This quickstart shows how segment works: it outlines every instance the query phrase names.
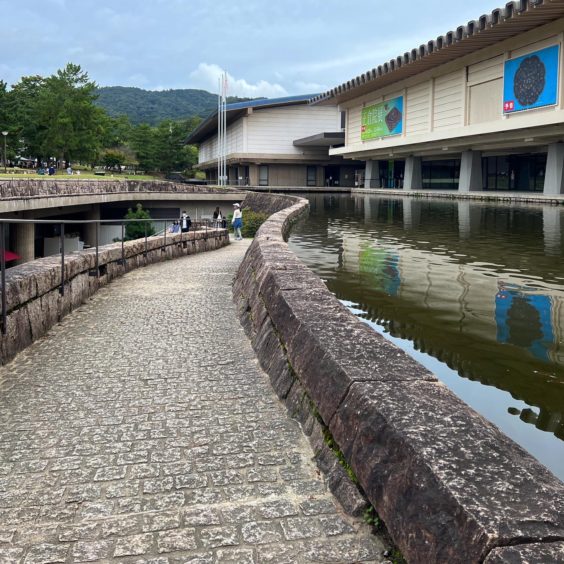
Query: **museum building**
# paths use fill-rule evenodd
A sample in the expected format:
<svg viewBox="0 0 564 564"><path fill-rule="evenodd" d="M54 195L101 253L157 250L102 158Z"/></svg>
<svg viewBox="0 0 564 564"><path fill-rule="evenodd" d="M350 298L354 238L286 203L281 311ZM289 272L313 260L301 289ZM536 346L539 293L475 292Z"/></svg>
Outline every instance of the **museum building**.
<svg viewBox="0 0 564 564"><path fill-rule="evenodd" d="M340 156L329 156L328 151L331 146L340 146L344 141L344 115L339 112L337 104L309 105L312 94L271 99L265 99L226 104L226 153L228 184L246 186L311 187L346 186L351 187L355 185L355 172L364 170L364 163L344 159ZM187 139L185 143L199 143L199 161L197 167L206 172L207 181L217 182L218 136L218 114L216 110L204 120Z"/></svg>
<svg viewBox="0 0 564 564"><path fill-rule="evenodd" d="M511 3L445 34L314 98L309 103L314 107L337 106L344 117L345 133L342 146L330 148L329 155L365 161L364 178L358 179L365 187L472 191L491 190L540 192L549 195L564 193L564 120L563 79L564 0L526 0Z"/></svg>

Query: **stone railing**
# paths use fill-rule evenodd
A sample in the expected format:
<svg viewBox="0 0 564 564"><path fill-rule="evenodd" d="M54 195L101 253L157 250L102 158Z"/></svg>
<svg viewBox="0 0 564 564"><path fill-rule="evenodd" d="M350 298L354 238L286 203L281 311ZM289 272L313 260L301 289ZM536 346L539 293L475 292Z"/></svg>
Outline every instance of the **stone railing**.
<svg viewBox="0 0 564 564"><path fill-rule="evenodd" d="M6 270L6 305L7 313L6 334L0 335L0 362L4 364L46 332L66 315L114 278L138 267L172 258L219 248L229 243L228 231L224 228L204 231L196 231L185 234L148 237L146 248L144 239L124 243L125 264L122 263L122 247L120 242L99 247L98 263L99 267L96 271L96 250L91 249L65 255L64 270L64 291L61 295L61 256L57 255L35 260Z"/></svg>
<svg viewBox="0 0 564 564"><path fill-rule="evenodd" d="M62 180L45 178L24 178L4 179L0 180L0 200L26 198L60 196L73 196L103 194L151 192L163 193L194 194L216 194L241 192L230 188L199 185L193 185L164 181L112 180L101 180L79 179L79 177L69 177L69 179Z"/></svg>
<svg viewBox="0 0 564 564"><path fill-rule="evenodd" d="M328 443L340 450L341 458L379 514L396 544L410 563L543 563L564 561L564 485L532 457L454 395L437 378L409 356L356 318L330 293L322 282L289 250L285 240L292 222L309 210L307 200L281 195L272 201L268 194L248 194L244 205L256 211L276 212L260 229L240 267L235 280L234 295L243 324L278 396L285 400L292 414L296 414L317 449ZM334 478L335 465L322 456L321 465L330 469L329 484L341 488L345 482Z"/></svg>

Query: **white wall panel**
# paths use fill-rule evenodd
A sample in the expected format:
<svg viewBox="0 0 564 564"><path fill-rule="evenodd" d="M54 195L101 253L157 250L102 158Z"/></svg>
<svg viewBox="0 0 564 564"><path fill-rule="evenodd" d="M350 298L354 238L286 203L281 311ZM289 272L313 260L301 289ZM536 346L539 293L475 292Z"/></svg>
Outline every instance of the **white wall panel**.
<svg viewBox="0 0 564 564"><path fill-rule="evenodd" d="M434 83L433 104L433 130L443 129L461 126L464 108L463 105L463 74L459 70L436 78Z"/></svg>
<svg viewBox="0 0 564 564"><path fill-rule="evenodd" d="M430 80L409 88L408 87L405 104L406 124L406 134L428 131L430 127L430 101L431 85Z"/></svg>
<svg viewBox="0 0 564 564"><path fill-rule="evenodd" d="M289 154L302 154L304 149L293 145L294 140L323 132L340 131L340 114L335 106L313 106L301 105L275 108L255 109L247 118L247 152L252 153Z"/></svg>

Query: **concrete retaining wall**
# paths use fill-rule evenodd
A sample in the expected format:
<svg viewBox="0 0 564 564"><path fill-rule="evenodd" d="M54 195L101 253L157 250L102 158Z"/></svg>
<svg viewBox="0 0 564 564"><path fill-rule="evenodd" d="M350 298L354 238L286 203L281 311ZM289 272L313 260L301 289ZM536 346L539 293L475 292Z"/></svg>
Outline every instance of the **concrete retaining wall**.
<svg viewBox="0 0 564 564"><path fill-rule="evenodd" d="M71 195L126 193L163 192L181 194L187 193L196 194L202 193L211 194L240 191L229 188L187 184L164 181L112 180L102 180L80 179L77 175L64 180L60 180L56 178L28 178L0 179L0 199L25 198Z"/></svg>
<svg viewBox="0 0 564 564"><path fill-rule="evenodd" d="M124 243L125 257L125 267L120 264L121 254L121 242L99 247L100 276L90 275L95 274L96 258L94 249L69 254L65 256L65 286L63 295L59 292L61 277L61 255L38 259L6 270L7 316L7 334L0 336L0 361L3 365L35 340L42 336L54 325L98 290L102 286L126 272L145 265L181 256L215 249L229 244L228 231L223 229L192 232L187 234L167 235L165 248L163 236L149 237L146 257L144 239Z"/></svg>
<svg viewBox="0 0 564 564"><path fill-rule="evenodd" d="M422 366L348 312L317 277L290 252L285 242L291 223L309 210L307 201L299 198L255 193L247 195L244 206L259 211L275 212L259 231L237 273L233 292L242 322L277 394L292 406L308 404L310 416L300 416L306 433L311 433L312 421L319 420L328 428L369 499L385 523L394 541L410 563L531 563L564 562L564 484L495 427L460 400Z"/></svg>

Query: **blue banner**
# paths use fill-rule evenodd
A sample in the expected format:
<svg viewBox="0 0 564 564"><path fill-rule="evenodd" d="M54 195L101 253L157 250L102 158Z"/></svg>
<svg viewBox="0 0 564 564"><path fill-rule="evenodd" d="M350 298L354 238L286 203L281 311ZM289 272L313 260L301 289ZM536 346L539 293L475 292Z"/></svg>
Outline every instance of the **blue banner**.
<svg viewBox="0 0 564 564"><path fill-rule="evenodd" d="M507 114L556 104L558 96L559 56L559 45L554 45L505 62L504 71L503 112Z"/></svg>

